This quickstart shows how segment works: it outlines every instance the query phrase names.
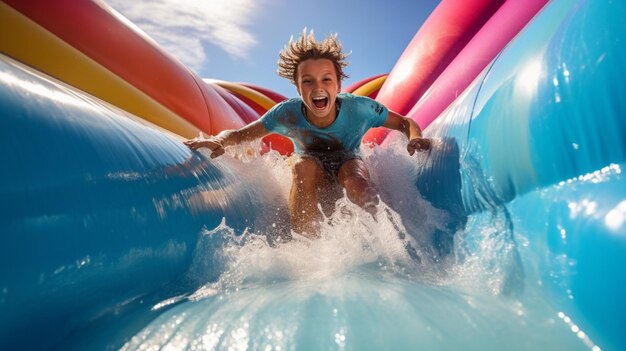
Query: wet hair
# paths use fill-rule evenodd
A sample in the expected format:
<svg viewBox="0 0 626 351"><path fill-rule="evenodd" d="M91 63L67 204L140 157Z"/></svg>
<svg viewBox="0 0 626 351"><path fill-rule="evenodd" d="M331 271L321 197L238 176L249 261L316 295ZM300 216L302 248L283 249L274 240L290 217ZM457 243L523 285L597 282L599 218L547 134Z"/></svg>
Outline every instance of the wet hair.
<svg viewBox="0 0 626 351"><path fill-rule="evenodd" d="M342 69L349 64L345 59L350 55L342 53L342 46L340 42L337 38L337 34L330 35L323 40L318 42L314 36L313 30L307 34L307 28L303 28L301 37L295 40L291 37L288 43L283 50L279 53L278 68L277 72L279 76L288 79L295 85L297 85L296 81L298 65L302 62L308 59L329 59L335 67L338 81L348 77Z"/></svg>

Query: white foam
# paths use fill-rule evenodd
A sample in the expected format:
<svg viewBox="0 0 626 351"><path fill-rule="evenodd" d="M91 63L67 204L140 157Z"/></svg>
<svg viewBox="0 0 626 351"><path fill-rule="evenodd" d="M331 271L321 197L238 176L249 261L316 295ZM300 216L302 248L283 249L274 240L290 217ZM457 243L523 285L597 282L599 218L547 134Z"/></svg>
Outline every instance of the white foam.
<svg viewBox="0 0 626 351"><path fill-rule="evenodd" d="M190 274L196 274L205 285L187 296L189 301L167 300L160 306L163 314L129 341L122 349L166 349L170 347L220 349L266 345L274 349L292 349L316 341L319 349L348 345L355 349L374 348L409 349L419 344L427 349L498 349L506 347L523 350L539 345L549 348L581 349L577 335L555 323L555 314L537 292L525 292L526 298L500 298L516 260L509 220L506 211L474 216L456 236L452 252L445 257L437 256L431 241L436 231L446 230L447 214L422 199L415 184L421 156L411 158L406 153L402 142L384 148L364 149L364 158L380 191L381 201L375 218L343 197L336 204L336 210L322 221L320 239L312 240L296 235L292 241L276 243L268 239L284 215L291 179L288 161L276 155L243 159L243 163L229 158L221 161L225 167L237 167L243 190L256 194L269 219L242 233L227 218L217 228L206 230L198 246Z"/></svg>
<svg viewBox="0 0 626 351"><path fill-rule="evenodd" d="M311 240L293 233L294 240L276 245L269 245L266 234L276 230L275 226L289 225L286 216L287 200L291 183L291 172L288 160L275 153L267 154L261 157L250 152L253 148L246 146L230 151L238 160L226 160L229 167L236 167L243 187L265 190L258 192L265 204L264 224L255 226L255 233L238 233L224 221L220 227L204 232L206 236L221 236L227 241L218 255L225 268L217 282L211 282L194 294L194 298L213 295L218 292L242 288L249 284L268 284L282 280L327 279L363 269L370 269L417 277L426 280L438 279L436 271L441 271L441 262L431 262L433 254L430 247L433 231L443 228L446 218L445 212L434 208L426 201L422 199L415 185L420 160L417 156L410 157L402 147L392 145L384 148L362 148L363 157L380 194L381 202L375 217L364 211L344 197L337 201L334 212L323 220L320 239Z"/></svg>

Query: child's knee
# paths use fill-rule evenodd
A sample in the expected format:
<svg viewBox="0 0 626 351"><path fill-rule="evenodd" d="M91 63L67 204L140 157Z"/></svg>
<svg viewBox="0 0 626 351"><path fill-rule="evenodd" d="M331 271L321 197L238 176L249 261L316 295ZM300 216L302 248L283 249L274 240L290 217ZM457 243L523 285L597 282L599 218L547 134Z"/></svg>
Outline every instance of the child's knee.
<svg viewBox="0 0 626 351"><path fill-rule="evenodd" d="M293 179L300 181L305 181L309 180L314 181L319 175L322 169L318 162L310 158L301 158L293 165L292 169Z"/></svg>
<svg viewBox="0 0 626 351"><path fill-rule="evenodd" d="M345 187L347 192L350 199L358 204L363 205L367 203L377 203L377 191L373 186L368 179L357 174L349 177L346 177L343 182L343 186Z"/></svg>

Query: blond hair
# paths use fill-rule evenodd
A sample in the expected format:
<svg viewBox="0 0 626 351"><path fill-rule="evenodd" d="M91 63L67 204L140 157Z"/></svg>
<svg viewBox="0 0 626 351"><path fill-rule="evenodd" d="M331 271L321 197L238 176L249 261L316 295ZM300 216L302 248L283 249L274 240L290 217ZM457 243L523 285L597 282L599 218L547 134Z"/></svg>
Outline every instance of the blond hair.
<svg viewBox="0 0 626 351"><path fill-rule="evenodd" d="M313 30L307 34L307 28L303 28L301 37L295 40L291 37L288 43L283 50L279 53L278 68L277 72L279 76L288 79L295 85L297 85L296 81L298 65L303 61L310 59L328 59L332 61L337 73L337 77L338 81L348 77L342 69L349 64L345 59L350 55L342 53L342 46L337 38L337 34L330 35L323 40L318 42L314 36Z"/></svg>

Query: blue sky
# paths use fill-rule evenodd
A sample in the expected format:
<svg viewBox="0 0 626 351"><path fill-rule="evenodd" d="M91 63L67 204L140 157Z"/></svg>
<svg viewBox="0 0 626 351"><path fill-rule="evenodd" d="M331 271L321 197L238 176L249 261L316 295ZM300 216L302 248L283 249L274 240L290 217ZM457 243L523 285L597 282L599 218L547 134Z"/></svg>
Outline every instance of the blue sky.
<svg viewBox="0 0 626 351"><path fill-rule="evenodd" d="M204 78L220 79L235 82L253 83L288 96L297 95L294 86L275 73L278 54L292 36L299 36L304 27L315 30L315 36L319 39L336 32L346 52L352 51L346 71L351 77L344 81L344 87L355 81L382 73L388 73L422 24L438 4L440 0L351 0L347 1L329 0L305 1L267 0L104 0L149 35L168 52Z"/></svg>

